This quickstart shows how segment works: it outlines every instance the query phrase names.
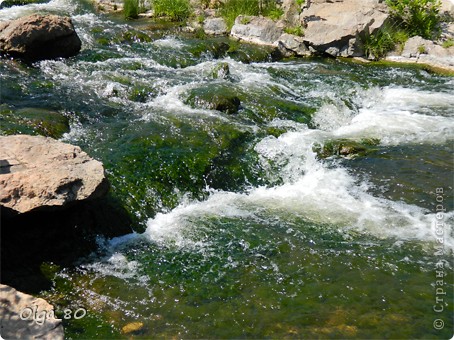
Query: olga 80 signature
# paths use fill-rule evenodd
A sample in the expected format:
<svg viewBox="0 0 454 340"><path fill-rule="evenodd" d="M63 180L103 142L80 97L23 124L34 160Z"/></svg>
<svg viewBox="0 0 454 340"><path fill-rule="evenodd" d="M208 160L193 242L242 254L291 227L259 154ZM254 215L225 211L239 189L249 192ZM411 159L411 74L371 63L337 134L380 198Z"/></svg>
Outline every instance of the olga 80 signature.
<svg viewBox="0 0 454 340"><path fill-rule="evenodd" d="M21 310L19 316L21 320L30 320L35 322L39 325L44 324L48 320L56 320L58 319L55 314L56 313L53 309L51 310L38 310L38 305L35 305L31 307L26 307ZM72 309L67 308L62 311L63 313L63 319L80 319L86 316L87 312L85 308L79 308L73 311Z"/></svg>

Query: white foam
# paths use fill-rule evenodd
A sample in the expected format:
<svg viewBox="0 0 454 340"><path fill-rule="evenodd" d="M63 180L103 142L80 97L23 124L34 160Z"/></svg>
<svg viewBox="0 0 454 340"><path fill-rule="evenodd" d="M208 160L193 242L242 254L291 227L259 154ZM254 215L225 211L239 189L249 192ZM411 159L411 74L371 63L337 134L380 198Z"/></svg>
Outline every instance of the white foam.
<svg viewBox="0 0 454 340"><path fill-rule="evenodd" d="M47 3L37 4L32 4L17 6L6 8L0 9L0 22L10 20L16 19L24 16L34 14L40 12L52 12L63 13L70 16L74 14L77 10L78 4L71 1L65 0L53 0Z"/></svg>
<svg viewBox="0 0 454 340"><path fill-rule="evenodd" d="M153 41L153 45L160 47L176 49L181 49L185 46L186 46L182 41L174 37L165 37L167 38L160 39Z"/></svg>
<svg viewBox="0 0 454 340"><path fill-rule="evenodd" d="M314 116L314 123L318 125L320 129L331 132L333 138L350 138L354 139L373 138L379 139L382 145L396 145L410 143L419 143L424 142L441 144L454 139L454 121L453 117L430 114L434 108L454 108L454 95L449 93L434 93L402 88L386 88L382 90L376 89L365 92L370 94L364 97L361 107L356 112L341 104L335 105L331 103L322 106ZM427 111L423 114L415 111Z"/></svg>
<svg viewBox="0 0 454 340"><path fill-rule="evenodd" d="M413 90L387 88L371 90L379 95L371 98L366 95L361 98L363 104L356 112L340 105L346 112L332 109L333 119L338 114L342 118L326 120L326 124L336 121L333 125L324 126L325 130L308 128L305 124L291 124L292 130L277 137L268 136L256 144L255 149L265 162L269 162L278 167L284 183L278 186L253 188L247 193L237 193L215 192L204 202L185 203L167 214L161 214L148 221L146 235L155 242L162 242L184 247L204 247L190 231L199 228L196 221L211 216L227 216L235 218L265 221L277 216L283 223L292 216L297 216L309 222L349 232L367 234L380 239L392 238L398 241L420 241L426 244L436 244L435 214L416 206L375 197L368 192L368 183L359 182L342 167L330 167L319 161L311 149L314 142L322 143L333 138L379 138L384 145L421 142L432 143L443 143L453 138L454 134L453 118L411 112L423 106L429 109L433 106L449 106L453 100L448 96ZM453 227L454 211L447 214L444 228L445 246L449 249L454 250L454 231ZM403 91L399 108L392 101ZM271 125L286 125L285 121L275 120ZM427 100L411 101L413 97L433 99ZM321 115L328 112L323 108L317 113Z"/></svg>

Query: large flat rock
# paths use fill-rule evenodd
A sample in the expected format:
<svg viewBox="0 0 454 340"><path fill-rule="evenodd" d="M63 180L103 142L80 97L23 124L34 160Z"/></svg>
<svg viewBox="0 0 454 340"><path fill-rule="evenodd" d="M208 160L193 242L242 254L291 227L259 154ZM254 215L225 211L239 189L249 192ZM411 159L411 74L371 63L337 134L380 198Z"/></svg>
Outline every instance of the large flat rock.
<svg viewBox="0 0 454 340"><path fill-rule="evenodd" d="M240 15L236 18L234 26L232 27L230 35L235 38L241 41L262 45L276 46L278 38L282 35L283 31L282 28L278 27L274 21L268 18L262 17Z"/></svg>
<svg viewBox="0 0 454 340"><path fill-rule="evenodd" d="M60 142L50 138L39 136L16 135L12 136L0 136L0 205L11 210L16 213L24 213L38 209L62 207L72 202L101 197L107 193L109 187L102 163L90 157L78 147Z"/></svg>
<svg viewBox="0 0 454 340"><path fill-rule="evenodd" d="M304 39L305 43L319 53L325 53L336 57L339 56L349 57L356 56L362 56L364 53L361 42L361 38L374 33L383 26L389 16L388 10L386 5L378 0L313 0L309 2L309 7L303 10L300 18L305 26L304 35Z"/></svg>
<svg viewBox="0 0 454 340"><path fill-rule="evenodd" d="M54 315L54 307L43 299L34 297L30 295L20 292L13 288L6 285L0 284L0 311L1 335L3 339L38 339L59 340L64 338L64 332L61 319L57 319Z"/></svg>

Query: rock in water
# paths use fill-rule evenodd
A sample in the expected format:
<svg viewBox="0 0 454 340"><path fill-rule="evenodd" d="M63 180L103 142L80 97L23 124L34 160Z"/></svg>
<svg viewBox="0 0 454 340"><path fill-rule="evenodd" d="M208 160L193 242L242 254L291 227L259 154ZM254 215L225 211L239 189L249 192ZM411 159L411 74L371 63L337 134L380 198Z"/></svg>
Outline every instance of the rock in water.
<svg viewBox="0 0 454 340"><path fill-rule="evenodd" d="M102 163L91 158L78 147L67 144L46 137L38 136L15 135L11 136L0 136L0 206L15 213L24 213L41 209L49 209L66 205L72 202L101 197L106 194L109 188Z"/></svg>
<svg viewBox="0 0 454 340"><path fill-rule="evenodd" d="M54 311L54 307L41 298L35 298L32 296L18 291L13 288L6 285L0 284L0 309L1 335L6 339L49 339L58 340L64 338L64 332L61 319L56 319Z"/></svg>
<svg viewBox="0 0 454 340"><path fill-rule="evenodd" d="M70 18L53 15L43 15L35 14L29 16L6 22L0 23L0 53L6 55L21 58L27 61L34 61L46 59L53 59L61 57L65 58L77 55L81 48L81 41L76 33Z"/></svg>

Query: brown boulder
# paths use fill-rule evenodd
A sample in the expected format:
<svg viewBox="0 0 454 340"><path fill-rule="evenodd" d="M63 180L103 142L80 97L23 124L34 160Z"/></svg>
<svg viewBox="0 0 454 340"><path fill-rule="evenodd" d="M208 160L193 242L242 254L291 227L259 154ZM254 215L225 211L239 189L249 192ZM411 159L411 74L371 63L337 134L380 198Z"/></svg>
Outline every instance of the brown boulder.
<svg viewBox="0 0 454 340"><path fill-rule="evenodd" d="M34 61L46 59L53 59L61 57L65 58L77 55L81 48L81 42L74 28L70 18L53 15L43 15L36 14L6 22L0 23L0 54L21 58L28 61Z"/></svg>
<svg viewBox="0 0 454 340"><path fill-rule="evenodd" d="M104 172L102 163L91 158L78 147L67 144L48 138L40 136L16 135L12 136L0 136L0 206L16 213L23 213L40 209L64 206L72 202L101 197L107 193L109 187Z"/></svg>

